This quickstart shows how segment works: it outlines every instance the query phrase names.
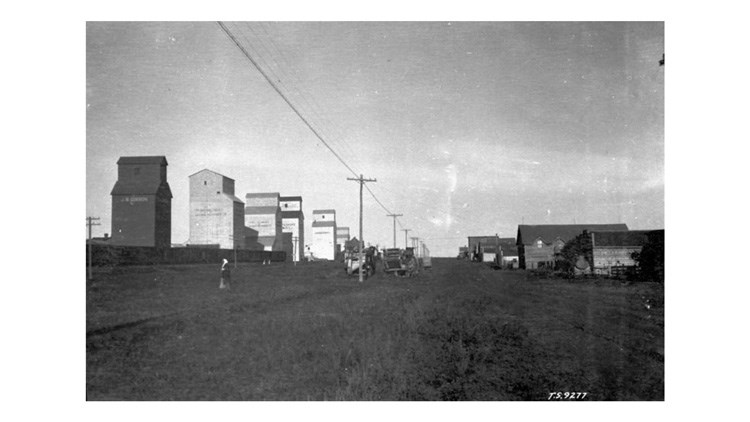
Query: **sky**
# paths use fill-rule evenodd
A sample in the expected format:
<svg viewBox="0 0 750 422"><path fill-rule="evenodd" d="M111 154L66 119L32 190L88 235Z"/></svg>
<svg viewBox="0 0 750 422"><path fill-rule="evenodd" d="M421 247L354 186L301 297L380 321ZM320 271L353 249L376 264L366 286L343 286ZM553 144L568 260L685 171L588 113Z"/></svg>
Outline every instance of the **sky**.
<svg viewBox="0 0 750 422"><path fill-rule="evenodd" d="M93 235L111 233L111 190L117 179L117 161L120 156L165 155L168 161L168 181L172 191L172 243L184 243L189 237L188 176L206 167L236 180L236 197L255 192L278 192L284 196L303 196L307 241L311 239L312 210L335 208L338 223L358 235L359 185L346 179L359 174L375 180L364 193L364 240L389 248L393 243L393 219L385 215L398 212L397 246L403 247L405 232L424 241L433 256L455 256L469 236L492 235L515 238L518 224L626 223L630 229L664 229L664 67L658 65L664 51L664 24L659 22L228 22L227 28L343 162L319 140L216 22L87 22L86 31L86 215L102 218Z"/></svg>

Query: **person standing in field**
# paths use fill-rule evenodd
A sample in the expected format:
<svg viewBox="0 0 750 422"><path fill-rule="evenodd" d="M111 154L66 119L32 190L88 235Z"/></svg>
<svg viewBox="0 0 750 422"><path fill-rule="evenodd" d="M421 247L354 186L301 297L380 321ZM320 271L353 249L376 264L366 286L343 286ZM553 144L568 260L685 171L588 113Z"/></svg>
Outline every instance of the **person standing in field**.
<svg viewBox="0 0 750 422"><path fill-rule="evenodd" d="M221 268L220 289L225 289L229 290L230 288L231 272L229 266L228 260L223 258L223 262Z"/></svg>

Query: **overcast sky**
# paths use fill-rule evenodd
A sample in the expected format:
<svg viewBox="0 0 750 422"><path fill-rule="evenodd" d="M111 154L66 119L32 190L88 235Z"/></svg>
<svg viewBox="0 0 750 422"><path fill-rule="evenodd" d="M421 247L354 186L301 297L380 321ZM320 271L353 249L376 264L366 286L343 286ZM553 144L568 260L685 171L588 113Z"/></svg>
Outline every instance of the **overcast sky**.
<svg viewBox="0 0 750 422"><path fill-rule="evenodd" d="M369 186L388 211L404 214L399 220L398 245L403 247L405 227L425 241L434 256L454 256L469 236L498 234L502 237L515 237L518 224L625 223L632 229L664 228L664 68L658 65L664 51L664 23L518 23L422 22L400 23L265 22L226 24L229 29L335 151L357 173L378 180ZM87 215L102 217L94 235L111 232L111 189L116 181L119 156L164 154L169 162L168 179L172 192L172 242L185 242L189 237L188 176L205 167L235 179L237 197L253 192L276 192L288 196L302 195L308 241L313 209L334 208L339 225L358 233L358 187L351 173L312 133L215 22L196 23L88 23L86 40L87 134L86 179ZM364 240L389 247L393 241L393 219L365 190Z"/></svg>

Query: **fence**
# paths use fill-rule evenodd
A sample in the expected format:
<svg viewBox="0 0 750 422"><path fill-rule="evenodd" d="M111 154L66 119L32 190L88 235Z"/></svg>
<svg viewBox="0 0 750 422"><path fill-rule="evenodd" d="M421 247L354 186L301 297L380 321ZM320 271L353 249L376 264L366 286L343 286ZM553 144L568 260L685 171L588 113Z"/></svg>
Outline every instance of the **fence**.
<svg viewBox="0 0 750 422"><path fill-rule="evenodd" d="M162 264L220 263L224 259L234 262L236 252L237 262L262 262L269 259L273 262L282 262L286 260L286 253L282 251L266 251L240 250L192 247L188 248L166 248L144 247L118 246L90 244L86 246L91 248L91 262L93 266L147 265ZM86 257L88 266L89 255L87 252Z"/></svg>

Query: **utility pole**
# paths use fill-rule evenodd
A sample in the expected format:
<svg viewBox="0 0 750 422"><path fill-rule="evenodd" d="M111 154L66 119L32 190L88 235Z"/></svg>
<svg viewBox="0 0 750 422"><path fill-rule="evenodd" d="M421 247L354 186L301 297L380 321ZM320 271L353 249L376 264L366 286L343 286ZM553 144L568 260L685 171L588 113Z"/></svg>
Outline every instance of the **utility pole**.
<svg viewBox="0 0 750 422"><path fill-rule="evenodd" d="M297 244L299 237L295 236L292 238L294 243L293 246L293 261L295 266L296 266L298 259Z"/></svg>
<svg viewBox="0 0 750 422"><path fill-rule="evenodd" d="M376 179L364 179L362 174L360 174L359 178L347 178L347 180L356 181L360 184L360 206L359 233L359 255L358 259L359 263L359 283L363 282L363 269L364 265L363 258L363 251L364 247L363 236L363 187L365 182L376 182Z"/></svg>
<svg viewBox="0 0 750 422"><path fill-rule="evenodd" d="M393 248L396 248L396 218L400 216L403 216L403 214L389 214L386 216L393 217Z"/></svg>
<svg viewBox="0 0 750 422"><path fill-rule="evenodd" d="M234 267L236 270L237 266L237 246L235 240L235 238L233 234L230 234L229 237L232 242L233 247L234 261Z"/></svg>
<svg viewBox="0 0 750 422"><path fill-rule="evenodd" d="M415 246L415 253L417 257L420 257L419 238L420 237L411 237L413 245L414 248Z"/></svg>
<svg viewBox="0 0 750 422"><path fill-rule="evenodd" d="M92 226L99 226L100 224L98 221L101 219L98 217L92 217L88 216L90 217L86 217L88 229L88 239L91 240L92 238Z"/></svg>
<svg viewBox="0 0 750 422"><path fill-rule="evenodd" d="M89 241L87 246L88 252L88 280L92 279L92 247L90 243L92 236L92 226L102 225L98 221L101 219L98 217L94 217L88 216L90 217L86 217L88 228L88 239Z"/></svg>
<svg viewBox="0 0 750 422"><path fill-rule="evenodd" d="M401 230L405 232L405 250L408 246L408 232L412 230L408 229L403 229Z"/></svg>

